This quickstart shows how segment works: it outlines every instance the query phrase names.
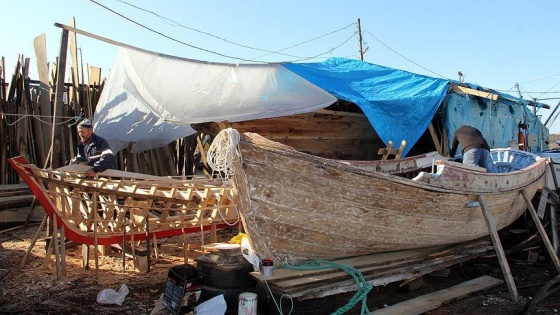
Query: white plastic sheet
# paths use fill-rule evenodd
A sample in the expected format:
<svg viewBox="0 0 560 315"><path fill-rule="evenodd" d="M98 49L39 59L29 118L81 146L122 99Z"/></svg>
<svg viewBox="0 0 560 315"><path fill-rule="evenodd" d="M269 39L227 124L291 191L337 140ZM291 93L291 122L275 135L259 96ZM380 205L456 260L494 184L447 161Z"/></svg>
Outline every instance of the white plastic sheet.
<svg viewBox="0 0 560 315"><path fill-rule="evenodd" d="M130 142L136 142L135 152L167 144L174 140L195 133L189 124L223 120L236 121L275 117L314 111L328 106L337 101L335 97L278 64L223 64L203 62L120 47L116 58L96 109L94 124L95 132L105 138L110 144L114 151L120 150Z"/></svg>
<svg viewBox="0 0 560 315"><path fill-rule="evenodd" d="M118 291L111 289L105 289L99 292L97 296L97 302L101 304L115 304L121 306L129 292L129 290L126 284L122 284Z"/></svg>

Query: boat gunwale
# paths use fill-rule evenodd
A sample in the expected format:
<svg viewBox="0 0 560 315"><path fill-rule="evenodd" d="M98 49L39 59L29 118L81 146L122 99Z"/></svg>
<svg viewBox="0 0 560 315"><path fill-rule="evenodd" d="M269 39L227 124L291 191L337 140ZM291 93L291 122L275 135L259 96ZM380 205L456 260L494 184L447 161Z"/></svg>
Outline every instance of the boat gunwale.
<svg viewBox="0 0 560 315"><path fill-rule="evenodd" d="M473 190L469 187L462 189L453 189L405 178L389 173L385 173L367 169L338 160L325 158L298 151L291 147L273 141L265 138L255 133L246 133L240 138L240 142L244 141L261 150L284 156L288 156L297 160L318 165L326 165L350 173L362 176L374 177L430 191L462 194L485 195L499 194L510 191L522 189L540 180L546 173L546 167L540 175L533 177L519 186L495 187L492 191L484 190ZM536 172L537 168L543 167L542 164L547 163L547 159L536 159L536 162L522 169L506 173L487 173L469 169L449 164L442 166L449 170L477 176L483 178L514 176L527 173ZM252 135L256 135L265 141L254 140ZM278 148L284 148L287 150L282 150Z"/></svg>

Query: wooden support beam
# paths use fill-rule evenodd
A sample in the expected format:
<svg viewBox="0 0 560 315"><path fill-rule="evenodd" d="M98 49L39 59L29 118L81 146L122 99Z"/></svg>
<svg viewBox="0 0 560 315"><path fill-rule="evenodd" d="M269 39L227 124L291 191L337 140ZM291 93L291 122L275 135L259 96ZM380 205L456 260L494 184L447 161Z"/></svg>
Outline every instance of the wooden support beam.
<svg viewBox="0 0 560 315"><path fill-rule="evenodd" d="M469 95L481 97L493 100L494 101L498 99L498 95L488 92L481 91L454 84L452 84L452 89L454 92L467 94Z"/></svg>
<svg viewBox="0 0 560 315"><path fill-rule="evenodd" d="M398 160L401 158L403 152L407 142L405 141L407 140L402 140L401 144L399 148L395 154L395 159Z"/></svg>
<svg viewBox="0 0 560 315"><path fill-rule="evenodd" d="M85 244L82 244L82 268L86 270L89 270L89 245Z"/></svg>
<svg viewBox="0 0 560 315"><path fill-rule="evenodd" d="M496 254L500 263L501 268L511 297L514 302L519 302L519 295L508 264L499 236L492 217L487 205L484 195L479 195L477 199L478 199L483 215L487 225L492 242L495 248Z"/></svg>
<svg viewBox="0 0 560 315"><path fill-rule="evenodd" d="M66 268L66 255L65 257L66 248L65 225L62 225L59 230L60 253L60 267L61 277L63 281L65 281L67 277Z"/></svg>
<svg viewBox="0 0 560 315"><path fill-rule="evenodd" d="M559 273L560 271L560 262L558 257L552 245L540 220L536 211L533 206L531 201L528 196L525 190L521 190L521 193L530 213L532 218L535 223L540 234L541 238L544 243L546 248L548 251L552 261L556 268Z"/></svg>
<svg viewBox="0 0 560 315"><path fill-rule="evenodd" d="M382 155L382 160L386 160L392 149L393 142L392 141L388 141L387 146L386 148L380 149L379 148L378 154Z"/></svg>
<svg viewBox="0 0 560 315"><path fill-rule="evenodd" d="M557 205L551 205L550 208L550 218L552 233L552 242L555 253L558 255L560 250L559 238L557 225L558 225L557 209Z"/></svg>
<svg viewBox="0 0 560 315"><path fill-rule="evenodd" d="M59 281L63 280L61 276L60 263L60 243L58 231L58 224L56 216L53 216L53 237L51 241L53 243L55 254L55 264L57 280Z"/></svg>
<svg viewBox="0 0 560 315"><path fill-rule="evenodd" d="M429 125L428 127L431 137L437 152L442 155L444 155L444 153L442 150L442 146L436 132L436 131L432 121Z"/></svg>
<svg viewBox="0 0 560 315"><path fill-rule="evenodd" d="M26 264L30 254L41 232L45 226L47 221L47 216L46 213L36 233L30 243L28 247L20 264L19 268L22 269Z"/></svg>

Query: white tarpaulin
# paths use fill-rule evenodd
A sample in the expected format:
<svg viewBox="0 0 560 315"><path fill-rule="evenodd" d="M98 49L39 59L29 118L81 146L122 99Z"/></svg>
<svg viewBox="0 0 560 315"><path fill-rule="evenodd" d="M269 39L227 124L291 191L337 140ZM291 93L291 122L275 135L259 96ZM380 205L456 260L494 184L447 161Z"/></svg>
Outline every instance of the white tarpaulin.
<svg viewBox="0 0 560 315"><path fill-rule="evenodd" d="M334 103L338 99L278 64L221 64L204 62L120 47L106 85L99 100L95 115L95 132L106 139L115 151L122 149L130 142L134 142L133 153L167 144L176 139L196 133L188 124L223 120L236 121L284 116L313 111L326 107Z"/></svg>

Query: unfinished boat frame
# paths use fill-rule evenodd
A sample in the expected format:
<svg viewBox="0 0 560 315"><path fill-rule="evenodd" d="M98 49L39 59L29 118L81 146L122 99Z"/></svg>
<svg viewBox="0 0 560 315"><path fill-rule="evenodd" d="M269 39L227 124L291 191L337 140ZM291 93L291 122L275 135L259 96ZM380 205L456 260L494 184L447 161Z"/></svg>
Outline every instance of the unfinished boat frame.
<svg viewBox="0 0 560 315"><path fill-rule="evenodd" d="M121 244L124 240L129 241L166 237L222 228L237 224L238 220L237 212L233 204L232 191L219 180L205 179L181 179L161 177L111 170L99 173L96 178L86 177L78 172L61 169L57 170L42 169L28 163L25 158L20 156L8 160L11 165L29 187L49 217L56 220L58 226L64 226L67 238L80 244L93 245Z"/></svg>

